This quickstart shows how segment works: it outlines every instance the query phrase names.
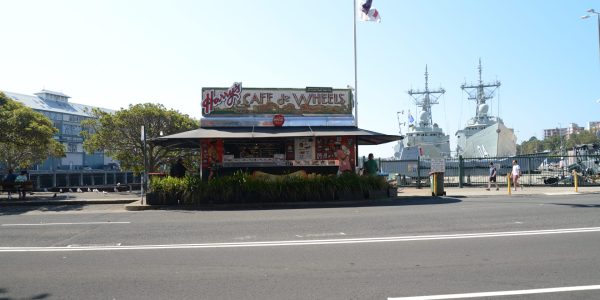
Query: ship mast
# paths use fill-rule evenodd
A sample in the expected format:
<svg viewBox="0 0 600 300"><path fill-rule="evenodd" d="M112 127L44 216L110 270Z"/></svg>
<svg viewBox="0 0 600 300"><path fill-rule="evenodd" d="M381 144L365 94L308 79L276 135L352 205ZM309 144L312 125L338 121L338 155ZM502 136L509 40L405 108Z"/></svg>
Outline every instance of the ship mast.
<svg viewBox="0 0 600 300"><path fill-rule="evenodd" d="M428 69L426 64L425 77L425 88L423 91L410 89L407 93L413 98L416 105L422 108L422 110L425 114L422 113L418 123L420 127L432 127L432 121L431 106L434 104L439 104L438 98L446 92L442 87L438 90L429 90L428 83Z"/></svg>
<svg viewBox="0 0 600 300"><path fill-rule="evenodd" d="M495 91L501 85L500 81L496 81L491 83L484 83L482 79L482 69L481 58L479 58L479 64L478 69L479 77L479 81L477 85L472 84L470 85L465 84L461 85L461 89L468 94L468 99L476 101L477 104L476 109L476 119L482 119L487 118L487 106L484 110L482 105L486 104L486 100L492 99Z"/></svg>

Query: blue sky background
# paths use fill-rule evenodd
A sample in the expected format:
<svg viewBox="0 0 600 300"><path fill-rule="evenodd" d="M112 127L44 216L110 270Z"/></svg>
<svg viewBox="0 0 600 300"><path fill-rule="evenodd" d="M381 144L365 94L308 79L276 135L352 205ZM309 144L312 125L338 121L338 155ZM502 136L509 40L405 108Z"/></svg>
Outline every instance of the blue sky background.
<svg viewBox="0 0 600 300"><path fill-rule="evenodd" d="M353 38L353 0L310 0L132 1L1 0L0 34L3 42L0 52L0 90L29 94L45 89L59 91L71 96L72 102L116 109L136 103L156 102L196 118L201 116L201 88L211 86L229 87L234 81L241 81L245 87L301 88L307 86L327 86L343 88L354 83ZM357 22L359 127L390 134L398 133L397 111L417 111L406 90L424 88L424 68L428 64L431 88L443 87L447 92L433 108L433 118L451 137L451 149L455 148L454 134L474 115L475 106L460 89L460 84L476 82L478 58L482 59L484 81L502 81L498 96L491 104L491 113L504 119L506 125L515 129L519 143L533 136L543 138L543 129L564 126L573 122L585 127L589 121L600 121L600 67L597 18L579 19L590 8L600 9L599 1L517 0L373 0L373 7L378 9L382 17L382 23ZM393 143L376 146L361 146L359 156L372 152L381 157L393 155Z"/></svg>

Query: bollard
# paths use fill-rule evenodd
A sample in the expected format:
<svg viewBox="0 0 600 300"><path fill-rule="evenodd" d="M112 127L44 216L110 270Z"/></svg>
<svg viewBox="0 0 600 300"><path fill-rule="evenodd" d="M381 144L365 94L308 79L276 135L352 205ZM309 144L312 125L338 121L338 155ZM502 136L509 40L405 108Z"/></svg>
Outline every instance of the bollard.
<svg viewBox="0 0 600 300"><path fill-rule="evenodd" d="M511 175L509 172L507 175L507 183L508 191L508 195L512 195L511 192Z"/></svg>
<svg viewBox="0 0 600 300"><path fill-rule="evenodd" d="M437 188L437 173L433 173L433 190L432 194L434 194L434 196L437 196L437 192L436 194Z"/></svg>
<svg viewBox="0 0 600 300"><path fill-rule="evenodd" d="M575 192L578 192L578 178L577 173L574 169L572 172L574 180Z"/></svg>

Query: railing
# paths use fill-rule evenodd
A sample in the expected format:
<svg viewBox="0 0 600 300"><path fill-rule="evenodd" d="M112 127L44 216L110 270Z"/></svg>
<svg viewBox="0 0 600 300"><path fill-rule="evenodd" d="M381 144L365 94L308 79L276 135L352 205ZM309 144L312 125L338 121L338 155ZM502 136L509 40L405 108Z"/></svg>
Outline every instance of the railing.
<svg viewBox="0 0 600 300"><path fill-rule="evenodd" d="M30 171L29 178L34 184L34 189L39 190L50 189L59 187L72 188L98 188L117 185L122 186L131 186L138 190L141 180L140 176L135 176L132 172L108 170L57 170L55 171Z"/></svg>
<svg viewBox="0 0 600 300"><path fill-rule="evenodd" d="M571 171L576 170L579 177L579 185L600 186L600 155L572 156L559 156L524 155L513 157L473 158L450 158L445 160L444 186L487 186L489 175L489 163L493 162L497 170L497 180L499 185L507 185L507 174L511 172L513 159L518 161L522 175L519 183L529 186L572 186L574 179ZM431 164L429 159L407 160L385 160L379 159L380 170L394 178L400 186L430 186L429 174Z"/></svg>

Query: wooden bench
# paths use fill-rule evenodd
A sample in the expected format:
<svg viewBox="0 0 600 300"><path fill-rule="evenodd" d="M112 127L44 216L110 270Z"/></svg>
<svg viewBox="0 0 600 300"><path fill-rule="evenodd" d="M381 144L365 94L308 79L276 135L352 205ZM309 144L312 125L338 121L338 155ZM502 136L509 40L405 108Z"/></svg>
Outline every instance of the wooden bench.
<svg viewBox="0 0 600 300"><path fill-rule="evenodd" d="M33 181L27 181L23 182L2 182L0 186L0 192L6 192L10 195L11 193L28 192L32 192L34 188L34 186Z"/></svg>

